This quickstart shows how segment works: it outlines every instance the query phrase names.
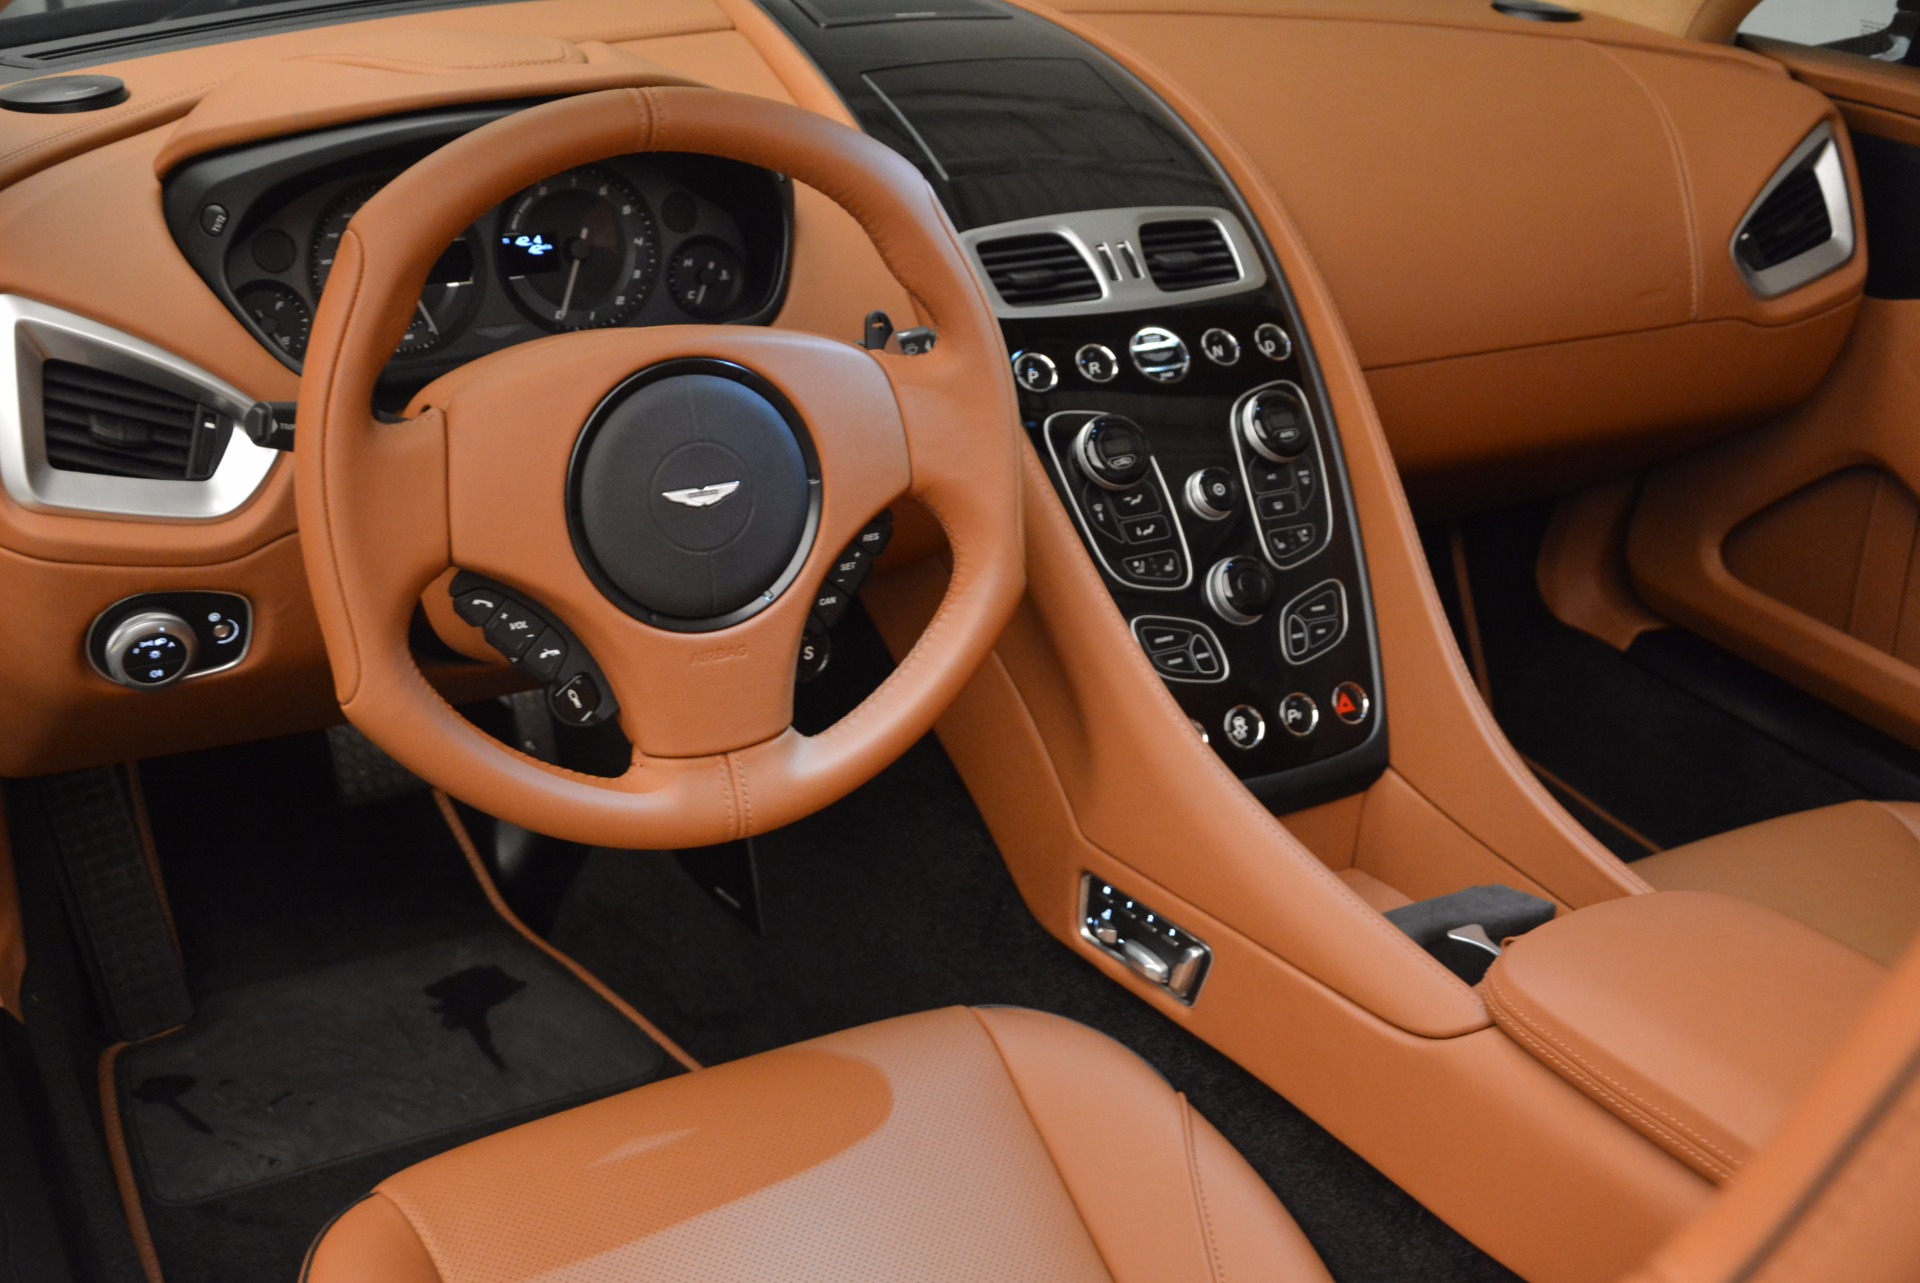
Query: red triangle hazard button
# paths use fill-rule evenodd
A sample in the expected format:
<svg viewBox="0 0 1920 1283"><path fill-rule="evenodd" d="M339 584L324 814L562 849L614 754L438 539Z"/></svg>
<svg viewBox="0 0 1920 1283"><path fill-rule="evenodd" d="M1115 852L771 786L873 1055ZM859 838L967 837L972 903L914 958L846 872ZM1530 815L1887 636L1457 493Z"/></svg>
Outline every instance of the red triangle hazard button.
<svg viewBox="0 0 1920 1283"><path fill-rule="evenodd" d="M1357 725L1366 719L1370 711L1370 698L1364 689L1356 683L1345 682L1336 687L1333 693L1332 708L1336 717L1346 724Z"/></svg>

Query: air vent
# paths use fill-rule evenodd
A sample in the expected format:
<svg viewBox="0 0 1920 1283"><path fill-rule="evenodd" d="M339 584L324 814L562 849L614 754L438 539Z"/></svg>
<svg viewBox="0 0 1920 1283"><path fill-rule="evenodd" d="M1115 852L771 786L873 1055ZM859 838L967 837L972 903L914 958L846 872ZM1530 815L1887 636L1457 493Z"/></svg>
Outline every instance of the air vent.
<svg viewBox="0 0 1920 1283"><path fill-rule="evenodd" d="M1102 291L1093 270L1077 248L1064 236L1051 232L1015 236L985 241L976 246L980 262L1004 301L1010 306L1027 307L1101 299Z"/></svg>
<svg viewBox="0 0 1920 1283"><path fill-rule="evenodd" d="M211 475L233 424L190 399L131 378L68 361L48 360L41 369L46 457L51 468L72 472L156 480L199 480Z"/></svg>
<svg viewBox="0 0 1920 1283"><path fill-rule="evenodd" d="M1787 262L1827 243L1834 235L1823 187L1810 164L1788 175L1753 212L1736 239L1736 251L1749 270L1760 272Z"/></svg>
<svg viewBox="0 0 1920 1283"><path fill-rule="evenodd" d="M1168 292L1177 292L1236 282L1241 274L1238 262L1222 227L1210 219L1184 219L1147 223L1140 228L1140 240L1148 271L1157 287Z"/></svg>

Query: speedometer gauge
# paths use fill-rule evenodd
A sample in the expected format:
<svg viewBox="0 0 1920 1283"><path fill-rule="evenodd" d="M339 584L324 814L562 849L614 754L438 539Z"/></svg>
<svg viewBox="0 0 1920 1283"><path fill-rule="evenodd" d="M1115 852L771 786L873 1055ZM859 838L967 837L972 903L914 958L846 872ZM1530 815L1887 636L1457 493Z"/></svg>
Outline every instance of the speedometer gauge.
<svg viewBox="0 0 1920 1283"><path fill-rule="evenodd" d="M395 353L408 356L432 350L453 335L465 322L473 301L476 264L471 236L463 235L440 256L429 272L421 299ZM329 204L316 229L310 250L310 270L316 297L324 290L343 234L352 218L389 180L382 178L354 185Z"/></svg>
<svg viewBox="0 0 1920 1283"><path fill-rule="evenodd" d="M555 330L578 330L623 324L641 308L653 287L658 267L658 238L652 213L630 185L603 168L587 167L566 172L524 191L507 206L495 245L499 269L517 303L538 323Z"/></svg>

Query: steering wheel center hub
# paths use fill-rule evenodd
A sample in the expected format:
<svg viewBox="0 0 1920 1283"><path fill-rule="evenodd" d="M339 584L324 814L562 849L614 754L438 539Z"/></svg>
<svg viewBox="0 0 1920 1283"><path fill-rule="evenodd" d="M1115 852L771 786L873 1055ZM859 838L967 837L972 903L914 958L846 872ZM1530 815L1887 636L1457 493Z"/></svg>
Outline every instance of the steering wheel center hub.
<svg viewBox="0 0 1920 1283"><path fill-rule="evenodd" d="M601 404L580 436L569 473L569 520L577 553L596 585L627 613L661 627L682 631L705 631L741 622L774 601L797 573L810 547L819 512L818 466L799 417L775 389L739 365L694 359L657 366L626 381Z"/></svg>

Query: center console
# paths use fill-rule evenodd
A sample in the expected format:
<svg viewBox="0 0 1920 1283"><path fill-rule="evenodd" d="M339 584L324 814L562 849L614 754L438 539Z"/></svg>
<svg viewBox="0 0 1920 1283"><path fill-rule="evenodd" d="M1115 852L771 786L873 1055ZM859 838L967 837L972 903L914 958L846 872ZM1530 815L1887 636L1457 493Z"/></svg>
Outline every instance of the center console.
<svg viewBox="0 0 1920 1283"><path fill-rule="evenodd" d="M1366 569L1337 424L1286 282L1234 189L1181 121L1122 69L1050 23L989 0L902 18L862 0L763 0L765 7L819 64L864 127L918 165L938 192L1000 317L1027 430L1132 636L1208 746L1267 806L1280 813L1363 790L1388 763L1385 696Z"/></svg>

